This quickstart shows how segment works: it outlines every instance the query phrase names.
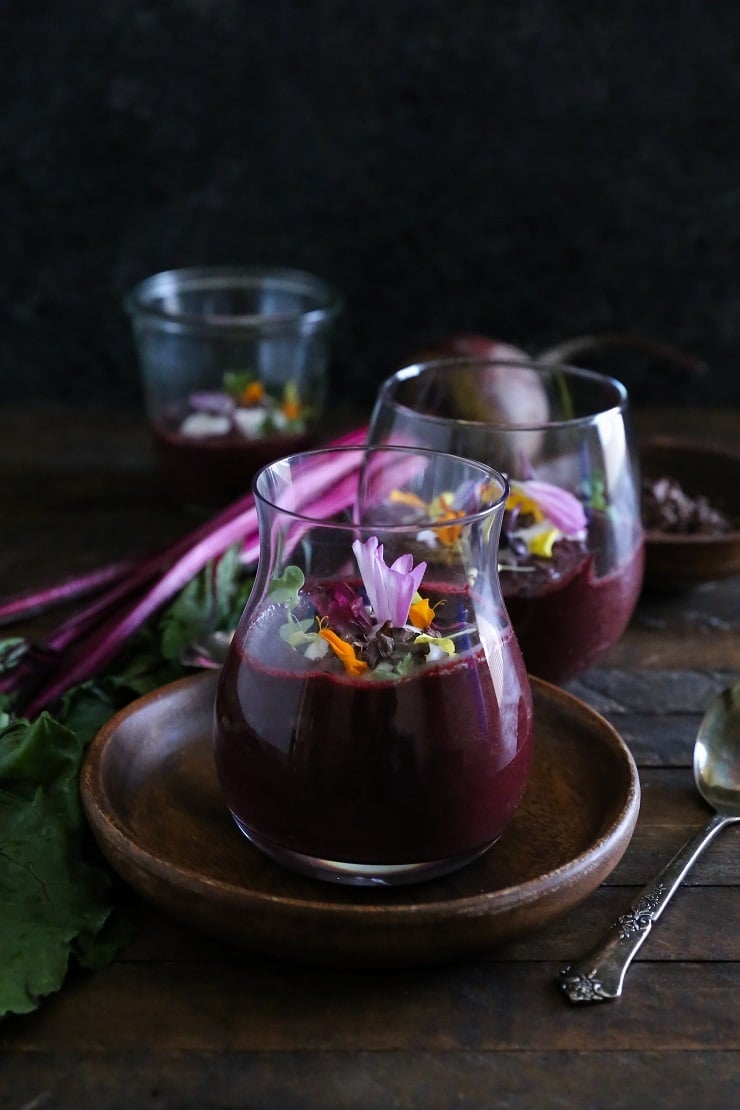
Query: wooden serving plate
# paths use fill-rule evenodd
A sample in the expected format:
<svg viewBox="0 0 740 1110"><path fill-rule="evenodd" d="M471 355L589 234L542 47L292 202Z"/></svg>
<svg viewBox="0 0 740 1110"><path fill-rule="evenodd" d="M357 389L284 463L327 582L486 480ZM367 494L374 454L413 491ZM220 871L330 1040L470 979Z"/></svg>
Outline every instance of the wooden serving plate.
<svg viewBox="0 0 740 1110"><path fill-rule="evenodd" d="M411 965L469 957L553 920L589 895L619 862L630 840L639 811L639 781L633 758L617 733L603 718L570 694L533 678L536 754L524 800L503 837L481 858L449 877L382 891L345 887L297 876L262 856L236 828L222 800L212 759L211 724L217 673L206 672L178 681L132 703L104 726L88 749L81 778L83 804L94 834L110 864L138 893L189 927L230 943L265 953L332 965L371 966Z"/></svg>

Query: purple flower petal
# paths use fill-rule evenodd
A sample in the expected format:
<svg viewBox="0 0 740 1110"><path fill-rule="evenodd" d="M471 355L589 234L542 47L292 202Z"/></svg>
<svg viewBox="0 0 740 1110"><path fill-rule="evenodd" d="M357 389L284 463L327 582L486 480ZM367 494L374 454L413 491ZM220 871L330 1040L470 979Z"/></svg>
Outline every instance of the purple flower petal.
<svg viewBox="0 0 740 1110"><path fill-rule="evenodd" d="M480 498L482 482L477 479L469 479L460 485L455 492L451 506L453 510L467 514L474 512L480 507L481 497Z"/></svg>
<svg viewBox="0 0 740 1110"><path fill-rule="evenodd" d="M568 536L574 536L586 529L586 515L582 504L572 493L558 486L538 480L530 480L518 484L526 495L537 503L548 520Z"/></svg>
<svg viewBox="0 0 740 1110"><path fill-rule="evenodd" d="M231 416L235 410L235 401L225 393L214 391L198 391L190 394L188 399L190 407L195 411L216 415Z"/></svg>
<svg viewBox="0 0 740 1110"><path fill-rule="evenodd" d="M379 603L378 592L379 583L376 568L378 558L382 559L382 549L376 536L370 536L364 545L358 539L352 544L365 590L367 594L369 603L379 621L380 617L376 608Z"/></svg>
<svg viewBox="0 0 740 1110"><path fill-rule="evenodd" d="M413 557L410 553L398 557L391 566L390 569L398 572L402 574L409 573L413 570Z"/></svg>
<svg viewBox="0 0 740 1110"><path fill-rule="evenodd" d="M391 566L391 571L395 571L403 573L412 587L411 596L417 591L420 585L427 566L426 562L420 562L415 568L413 565L413 556L410 554L398 557Z"/></svg>
<svg viewBox="0 0 740 1110"><path fill-rule="evenodd" d="M370 632L372 625L365 608L362 597L347 582L333 582L328 584L318 583L307 587L305 591L320 617L327 617L328 625L341 636L356 637L365 635Z"/></svg>
<svg viewBox="0 0 740 1110"><path fill-rule="evenodd" d="M375 536L370 536L364 545L358 540L352 543L360 573L376 623L381 625L390 620L392 627L400 627L406 623L412 599L422 580L427 565L423 561L414 568L412 554L403 555L396 559L391 567L387 566L383 557L383 547Z"/></svg>

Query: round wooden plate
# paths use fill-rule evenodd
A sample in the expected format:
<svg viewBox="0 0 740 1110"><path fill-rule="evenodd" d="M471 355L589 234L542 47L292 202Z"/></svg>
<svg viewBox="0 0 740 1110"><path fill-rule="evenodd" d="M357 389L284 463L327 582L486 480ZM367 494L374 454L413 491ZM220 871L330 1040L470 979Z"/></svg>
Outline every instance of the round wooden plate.
<svg viewBox="0 0 740 1110"><path fill-rule="evenodd" d="M349 966L410 965L468 957L545 924L586 898L614 868L630 841L639 810L639 781L633 758L615 730L593 710L562 690L532 678L535 710L535 759L525 798L505 834L484 856L450 877L383 891L343 887L297 876L263 857L236 828L222 800L211 755L211 720L217 673L206 672L178 681L132 703L108 722L91 744L84 763L81 782L83 802L94 835L112 867L139 894L191 928L242 947L299 960Z"/></svg>

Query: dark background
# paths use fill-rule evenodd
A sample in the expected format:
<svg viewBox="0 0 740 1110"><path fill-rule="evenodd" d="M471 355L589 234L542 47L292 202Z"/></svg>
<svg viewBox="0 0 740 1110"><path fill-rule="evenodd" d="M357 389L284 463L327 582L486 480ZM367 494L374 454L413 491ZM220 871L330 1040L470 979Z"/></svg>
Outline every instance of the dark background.
<svg viewBox="0 0 740 1110"><path fill-rule="evenodd" d="M617 371L640 399L682 404L740 403L736 353L740 299L738 240L740 75L737 0L663 3L458 0L98 0L37 3L1 0L1 139L0 403L38 400L140 404L131 339L120 296L132 284L157 270L199 263L271 264L309 269L337 284L348 301L336 347L335 390L368 404L379 381L427 341L450 332L482 332L536 351L583 332L636 332L667 342L706 361L704 376L670 363L622 355Z"/></svg>

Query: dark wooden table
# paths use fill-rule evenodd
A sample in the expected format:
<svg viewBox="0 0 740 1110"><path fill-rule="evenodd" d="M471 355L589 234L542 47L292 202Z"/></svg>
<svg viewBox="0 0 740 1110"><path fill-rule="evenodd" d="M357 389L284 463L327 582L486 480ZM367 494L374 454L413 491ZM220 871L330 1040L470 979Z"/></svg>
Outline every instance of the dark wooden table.
<svg viewBox="0 0 740 1110"><path fill-rule="evenodd" d="M137 936L107 970L93 974L77 972L35 1013L0 1023L0 1107L447 1107L451 1106L728 1107L735 1103L739 1080L740 880L736 827L724 832L697 864L630 968L624 997L612 1003L574 1007L553 986L560 966L584 953L709 814L693 788L691 753L696 726L710 697L740 675L740 577L672 596L643 596L630 628L602 665L569 687L616 726L637 758L643 803L636 831L624 858L601 888L555 925L493 951L474 963L400 971L331 971L283 963L231 950L191 933L137 902ZM26 411L0 412L0 593L38 584L123 554L145 551L190 529L194 521L163 498L153 474L147 434L135 417ZM738 413L661 413L637 414L640 428L698 433L703 439L737 441Z"/></svg>

